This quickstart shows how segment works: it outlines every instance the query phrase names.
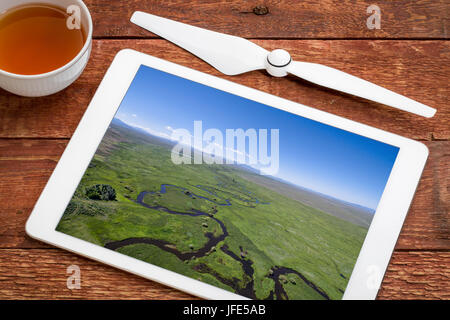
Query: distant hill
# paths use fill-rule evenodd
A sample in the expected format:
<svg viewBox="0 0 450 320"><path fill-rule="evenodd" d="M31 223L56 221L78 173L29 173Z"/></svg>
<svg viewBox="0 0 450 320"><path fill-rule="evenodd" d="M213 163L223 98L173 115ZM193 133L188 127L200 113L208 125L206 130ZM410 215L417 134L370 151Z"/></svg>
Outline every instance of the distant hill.
<svg viewBox="0 0 450 320"><path fill-rule="evenodd" d="M375 212L374 210L358 204L342 200L322 193L306 188L296 185L288 181L275 177L271 177L272 179L277 180L283 183L290 185L303 191L313 193L319 195L319 196L328 198L334 201L338 201L349 206L354 207L367 212L374 214Z"/></svg>
<svg viewBox="0 0 450 320"><path fill-rule="evenodd" d="M373 218L374 210L362 206L337 199L293 184L278 178L270 176L266 176L255 174L249 170L245 170L242 176L248 180L291 198L314 208L358 225L368 228Z"/></svg>
<svg viewBox="0 0 450 320"><path fill-rule="evenodd" d="M117 118L113 118L113 121L112 119L111 124L126 128L135 128L133 127L132 127L121 120Z"/></svg>
<svg viewBox="0 0 450 320"><path fill-rule="evenodd" d="M119 136L126 139L126 140L140 142L145 142L153 144L163 146L172 147L176 144L172 140L163 138L152 134L140 128L132 126L120 120L121 119L114 118L110 125L110 129L115 133Z"/></svg>

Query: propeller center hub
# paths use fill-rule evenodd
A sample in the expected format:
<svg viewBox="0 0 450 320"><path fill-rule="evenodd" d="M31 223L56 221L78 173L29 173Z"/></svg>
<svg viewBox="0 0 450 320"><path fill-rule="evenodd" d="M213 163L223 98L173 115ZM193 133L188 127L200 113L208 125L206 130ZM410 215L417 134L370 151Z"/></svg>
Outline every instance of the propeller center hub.
<svg viewBox="0 0 450 320"><path fill-rule="evenodd" d="M266 70L267 68L268 73L274 76L278 77L282 77L287 75L286 68L290 63L291 61L291 57L289 53L285 50L281 49L276 49L269 53L267 57Z"/></svg>
<svg viewBox="0 0 450 320"><path fill-rule="evenodd" d="M285 50L281 49L276 49L269 53L268 58L267 56L268 61L272 66L277 67L284 67L288 65L291 61L291 57L289 53Z"/></svg>

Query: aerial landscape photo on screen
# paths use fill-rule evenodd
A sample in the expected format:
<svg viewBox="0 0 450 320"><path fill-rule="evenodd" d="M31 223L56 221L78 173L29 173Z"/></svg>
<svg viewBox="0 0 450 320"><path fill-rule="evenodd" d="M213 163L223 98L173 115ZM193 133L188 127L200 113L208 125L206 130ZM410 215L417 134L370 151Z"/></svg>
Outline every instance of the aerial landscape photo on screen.
<svg viewBox="0 0 450 320"><path fill-rule="evenodd" d="M289 113L145 66L141 66L56 228L58 231L252 299L341 299L343 295L398 153L398 148ZM197 123L202 124L202 130L215 129L214 151L223 148L222 158L204 153L204 163L174 163L174 151L181 143L173 137L178 128L191 133L193 141L198 136ZM262 167L269 164L251 161L251 129L260 135L265 129L269 133L266 140L272 163L277 159L275 170L269 174L263 172ZM245 150L231 148L229 142L217 140L217 133L222 131L225 138L228 129L247 131ZM188 158L202 157L202 149L184 141L184 151L189 150ZM228 156L242 155L245 162L228 163Z"/></svg>

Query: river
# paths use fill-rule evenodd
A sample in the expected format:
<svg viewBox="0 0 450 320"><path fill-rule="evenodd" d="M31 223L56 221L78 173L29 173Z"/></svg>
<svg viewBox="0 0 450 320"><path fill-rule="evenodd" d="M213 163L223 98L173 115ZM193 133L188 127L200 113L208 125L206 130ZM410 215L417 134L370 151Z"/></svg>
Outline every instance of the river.
<svg viewBox="0 0 450 320"><path fill-rule="evenodd" d="M172 253L179 259L183 261L189 260L193 258L200 258L206 255L229 235L225 224L213 215L217 212L216 208L213 214L204 212L194 209L188 212L176 211L160 205L151 206L143 201L146 194L154 194L157 192L147 191L143 191L138 196L135 202L147 208L162 211L171 214L196 217L201 216L205 216L216 221L220 226L222 230L222 235L216 236L210 232L204 233L208 240L204 246L197 250L188 252L182 252L175 248L176 246L164 240L148 238L149 237L134 237L107 243L105 247L112 250L116 250L125 246L136 244L148 244L156 246L164 251ZM221 251L240 263L244 273L249 279L245 287L240 286L241 279L231 279L225 278L209 267L205 264L201 263L193 267L196 271L213 275L217 280L234 289L237 294L253 299L257 299L254 287L254 276L253 261L247 258L237 255L229 249L228 245L224 244L220 247ZM330 299L328 295L320 288L310 281L303 275L299 272L290 268L279 266L272 267L272 273L267 276L275 282L274 289L271 291L266 299L284 299L290 299L284 289L280 279L280 275L295 274L306 284L326 299ZM232 204L228 198L222 202L192 193L185 188L170 184L161 184L159 193L163 194L167 192L167 187L177 188L184 191L187 196L199 198L209 201L218 206L231 206ZM250 200L240 198L241 201L263 204L270 204L266 202L260 202L257 198L254 197ZM196 187L217 198L217 195L205 187L198 185Z"/></svg>

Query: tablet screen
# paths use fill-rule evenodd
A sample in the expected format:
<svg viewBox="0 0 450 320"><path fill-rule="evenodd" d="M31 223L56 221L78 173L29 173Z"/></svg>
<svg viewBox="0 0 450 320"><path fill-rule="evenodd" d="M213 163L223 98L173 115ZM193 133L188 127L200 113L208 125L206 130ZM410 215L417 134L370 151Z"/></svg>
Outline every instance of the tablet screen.
<svg viewBox="0 0 450 320"><path fill-rule="evenodd" d="M338 299L342 297L390 174L399 148L318 122L142 65L138 71L63 215L56 230L246 297L256 299Z"/></svg>

